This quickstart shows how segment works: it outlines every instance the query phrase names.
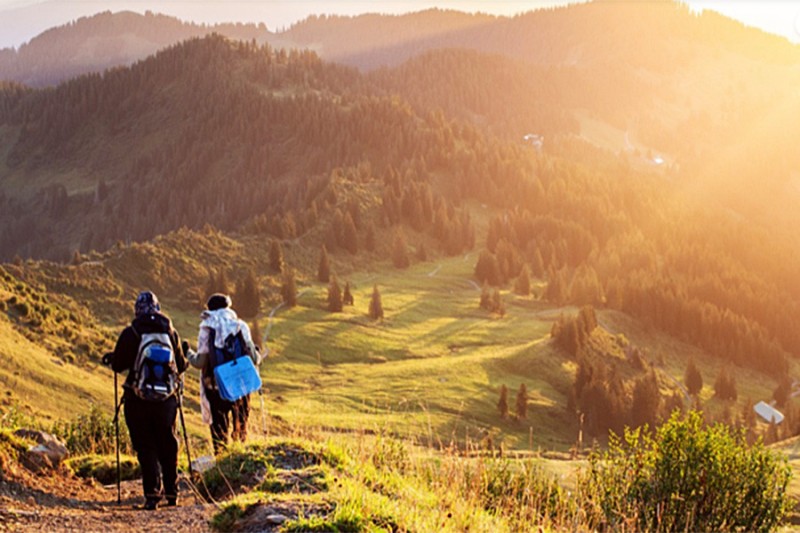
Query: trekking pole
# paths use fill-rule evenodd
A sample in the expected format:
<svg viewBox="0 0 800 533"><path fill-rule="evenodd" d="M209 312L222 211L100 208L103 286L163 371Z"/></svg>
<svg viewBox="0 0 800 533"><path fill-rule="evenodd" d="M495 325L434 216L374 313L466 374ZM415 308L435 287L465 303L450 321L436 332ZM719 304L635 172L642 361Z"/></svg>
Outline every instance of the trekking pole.
<svg viewBox="0 0 800 533"><path fill-rule="evenodd" d="M260 399L261 412L262 434L263 438L267 436L266 422L265 419L265 409L263 393L263 388L258 390L258 394Z"/></svg>
<svg viewBox="0 0 800 533"><path fill-rule="evenodd" d="M119 430L119 413L121 405L121 401L118 401L118 382L117 373L112 371L114 375L114 394L115 414L114 418L115 430L115 440L117 484L117 501L118 505L121 504L121 474L120 453Z"/></svg>

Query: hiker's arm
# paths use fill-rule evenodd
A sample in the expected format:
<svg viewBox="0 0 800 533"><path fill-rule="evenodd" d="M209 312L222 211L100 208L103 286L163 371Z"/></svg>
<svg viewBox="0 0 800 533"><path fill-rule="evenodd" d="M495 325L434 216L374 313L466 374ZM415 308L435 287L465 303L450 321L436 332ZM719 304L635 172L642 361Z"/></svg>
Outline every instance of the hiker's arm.
<svg viewBox="0 0 800 533"><path fill-rule="evenodd" d="M253 361L256 366L260 365L262 358L253 341L251 333L248 325L243 321L241 323L241 328L242 336L246 344L247 349L249 354Z"/></svg>
<svg viewBox="0 0 800 533"><path fill-rule="evenodd" d="M177 331L173 329L171 341L173 344L173 348L175 355L175 360L177 369L179 373L183 373L187 368L188 365L187 360L187 356L184 352L181 341L180 342L180 337Z"/></svg>
<svg viewBox="0 0 800 533"><path fill-rule="evenodd" d="M119 373L129 369L133 366L138 348L138 338L131 328L127 326L120 335L115 346L111 362L111 366L114 371Z"/></svg>
<svg viewBox="0 0 800 533"><path fill-rule="evenodd" d="M192 352L191 349L187 355L189 363L194 367L200 369L204 368L208 357L209 349L209 334L207 328L201 327L198 336L197 352Z"/></svg>

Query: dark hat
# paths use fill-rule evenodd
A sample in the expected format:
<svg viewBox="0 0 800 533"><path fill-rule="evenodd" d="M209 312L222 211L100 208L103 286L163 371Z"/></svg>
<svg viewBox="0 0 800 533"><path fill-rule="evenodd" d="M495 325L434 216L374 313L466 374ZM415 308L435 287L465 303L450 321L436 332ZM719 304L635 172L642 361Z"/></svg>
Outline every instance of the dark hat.
<svg viewBox="0 0 800 533"><path fill-rule="evenodd" d="M206 306L208 310L213 311L218 309L231 307L232 303L230 298L228 295L220 293L214 293L208 300Z"/></svg>
<svg viewBox="0 0 800 533"><path fill-rule="evenodd" d="M149 291L142 291L137 297L135 304L135 315L139 316L156 313L160 311L160 305L155 294Z"/></svg>

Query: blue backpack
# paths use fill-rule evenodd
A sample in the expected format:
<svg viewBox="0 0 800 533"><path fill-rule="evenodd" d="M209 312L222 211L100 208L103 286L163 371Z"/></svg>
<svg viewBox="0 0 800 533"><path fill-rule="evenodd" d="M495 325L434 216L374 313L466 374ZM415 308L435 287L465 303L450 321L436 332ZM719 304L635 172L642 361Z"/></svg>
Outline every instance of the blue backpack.
<svg viewBox="0 0 800 533"><path fill-rule="evenodd" d="M209 336L209 344L211 348L205 374L210 380L212 386L216 386L222 399L232 402L260 389L262 384L258 371L251 358L241 331L227 337L222 348L217 347L215 341L216 332L212 329Z"/></svg>

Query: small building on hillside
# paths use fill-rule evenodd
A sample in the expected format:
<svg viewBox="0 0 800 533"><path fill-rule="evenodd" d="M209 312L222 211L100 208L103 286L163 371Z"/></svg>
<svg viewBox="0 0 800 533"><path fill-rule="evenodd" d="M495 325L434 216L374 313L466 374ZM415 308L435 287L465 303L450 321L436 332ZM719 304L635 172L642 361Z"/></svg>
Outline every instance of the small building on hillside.
<svg viewBox="0 0 800 533"><path fill-rule="evenodd" d="M755 411L765 422L779 424L784 420L784 415L772 406L760 400L754 407Z"/></svg>

